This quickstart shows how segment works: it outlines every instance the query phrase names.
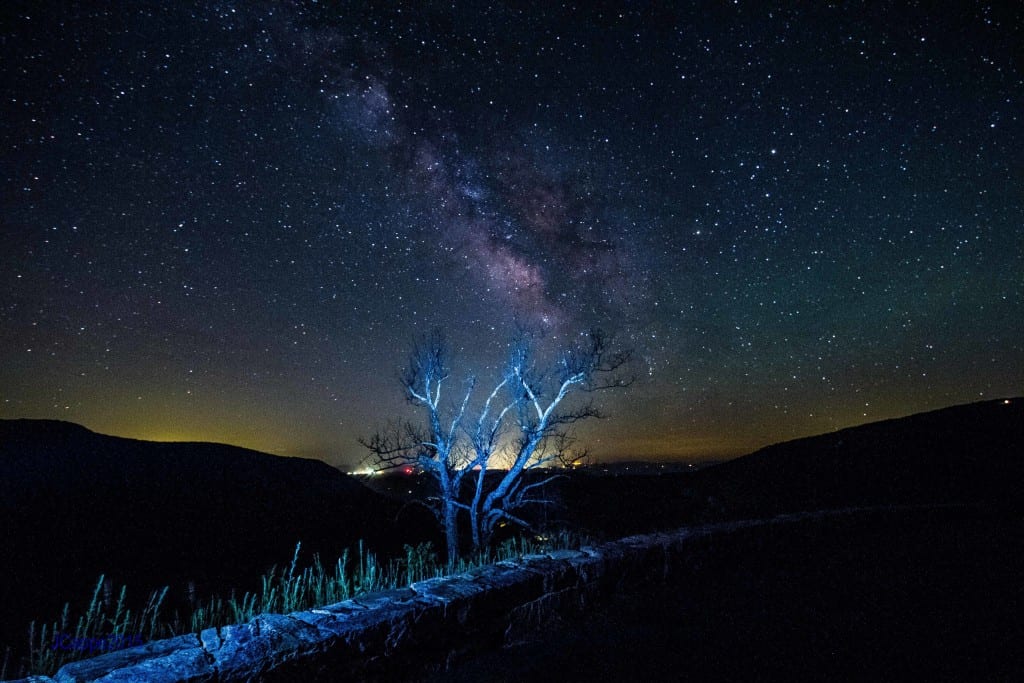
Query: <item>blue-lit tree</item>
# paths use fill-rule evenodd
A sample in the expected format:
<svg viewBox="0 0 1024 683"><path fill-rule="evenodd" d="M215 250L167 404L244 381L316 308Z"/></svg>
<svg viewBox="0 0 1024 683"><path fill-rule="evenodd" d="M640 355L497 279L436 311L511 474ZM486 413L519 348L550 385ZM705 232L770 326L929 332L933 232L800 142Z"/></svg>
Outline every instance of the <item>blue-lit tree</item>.
<svg viewBox="0 0 1024 683"><path fill-rule="evenodd" d="M472 403L478 381L471 375L453 401L445 398L451 374L448 346L438 332L416 344L401 380L408 401L422 412L421 422L403 422L362 441L378 470L414 466L431 477L436 491L427 501L445 533L448 562L453 565L459 555L460 519L466 519L474 549L484 548L499 525L512 524L529 530L530 524L520 511L530 506L550 503L539 493L558 473L529 480L523 476L527 471L576 462L584 455L574 449L569 430L578 421L601 416L591 401L568 401L573 394L626 386L632 381L621 374L629 360L629 353L609 353L604 335L592 330L583 345L560 354L556 361L541 370L534 361L534 337L524 333L515 338L499 378L481 405Z"/></svg>

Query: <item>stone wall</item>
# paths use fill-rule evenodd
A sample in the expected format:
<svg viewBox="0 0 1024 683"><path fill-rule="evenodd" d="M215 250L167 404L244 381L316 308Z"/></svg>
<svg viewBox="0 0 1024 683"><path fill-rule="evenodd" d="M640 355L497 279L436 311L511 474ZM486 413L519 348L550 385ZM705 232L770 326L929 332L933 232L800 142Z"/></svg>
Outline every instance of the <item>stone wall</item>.
<svg viewBox="0 0 1024 683"><path fill-rule="evenodd" d="M672 532L630 537L577 551L562 550L482 567L463 574L418 582L406 588L365 595L335 604L286 615L262 614L248 622L171 638L67 664L53 677L23 679L47 683L151 681L157 683L213 681L288 681L387 680L440 670L463 656L527 639L551 617L583 609L617 594L655 586L689 573L712 548L728 540L742 541L752 535L764 535L764 525L787 525L856 511L832 511L688 528Z"/></svg>

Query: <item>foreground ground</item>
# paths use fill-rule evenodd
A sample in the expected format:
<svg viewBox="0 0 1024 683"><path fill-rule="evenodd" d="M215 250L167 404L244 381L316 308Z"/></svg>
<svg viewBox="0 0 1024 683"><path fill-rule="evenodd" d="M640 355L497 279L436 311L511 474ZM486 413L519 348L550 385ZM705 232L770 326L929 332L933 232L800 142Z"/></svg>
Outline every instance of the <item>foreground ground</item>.
<svg viewBox="0 0 1024 683"><path fill-rule="evenodd" d="M609 604L548 626L530 640L464 662L428 681L503 681L826 680L1020 680L1024 672L1024 585L1024 534L1019 516L960 509L925 514L881 513L830 524L807 524L766 534L759 541L738 546L721 545L703 553L688 583L621 597Z"/></svg>

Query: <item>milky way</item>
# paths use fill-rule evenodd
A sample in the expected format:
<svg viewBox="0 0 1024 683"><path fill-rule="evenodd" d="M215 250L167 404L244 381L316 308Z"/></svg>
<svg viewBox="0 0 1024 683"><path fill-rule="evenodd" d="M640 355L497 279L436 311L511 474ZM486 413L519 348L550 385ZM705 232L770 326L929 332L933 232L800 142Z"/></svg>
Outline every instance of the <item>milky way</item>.
<svg viewBox="0 0 1024 683"><path fill-rule="evenodd" d="M458 374L492 378L511 333L521 325L537 331L550 352L597 325L635 353L638 382L626 392L600 398L608 418L581 431L598 457L694 458L736 455L769 442L951 404L1018 393L1024 388L1024 195L1020 8L960 3L937 12L900 3L708 3L647 8L624 4L484 3L240 2L46 4L7 11L0 27L3 156L0 417L52 417L131 437L224 441L353 467L362 458L356 439L383 421L407 415L395 377L413 338L439 326L453 340Z"/></svg>
<svg viewBox="0 0 1024 683"><path fill-rule="evenodd" d="M602 226L594 210L593 191L583 188L576 170L556 158L560 152L549 144L537 149L529 131L514 131L510 139L502 126L500 138L482 141L471 132L464 141L459 129L467 129L465 117L456 125L454 114L442 114L425 123L417 110L417 87L430 87L431 73L408 78L404 95L397 96L389 89L387 73L395 73L384 48L358 39L341 40L334 29L324 29L304 43L306 64L325 65L321 91L332 121L341 135L360 140L386 163L398 191L420 208L407 238L433 244L440 259L432 259L435 268L466 274L471 288L509 310L522 324L543 330L580 328L579 301L587 301L607 321L623 321L643 298L646 273L627 256L621 244L629 242L628 225Z"/></svg>

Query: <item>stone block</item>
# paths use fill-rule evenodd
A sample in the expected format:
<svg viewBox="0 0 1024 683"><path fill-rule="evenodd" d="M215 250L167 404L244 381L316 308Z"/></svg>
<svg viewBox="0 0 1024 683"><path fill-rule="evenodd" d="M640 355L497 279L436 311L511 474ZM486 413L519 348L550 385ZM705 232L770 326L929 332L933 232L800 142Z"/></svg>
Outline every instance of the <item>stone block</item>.
<svg viewBox="0 0 1024 683"><path fill-rule="evenodd" d="M542 578L542 593L548 593L578 586L583 580L580 575L577 567L566 559L557 560L547 555L525 556L518 564L539 574Z"/></svg>
<svg viewBox="0 0 1024 683"><path fill-rule="evenodd" d="M223 679L239 679L247 675L258 676L291 661L324 651L328 641L317 628L303 621L285 615L273 614L260 614L248 623L221 627L217 641L210 639L211 643L217 642L217 648L209 651L213 666Z"/></svg>
<svg viewBox="0 0 1024 683"><path fill-rule="evenodd" d="M106 683L124 683L142 681L151 681L155 683L197 683L216 680L210 658L195 633L151 642L144 645L108 653L92 658L65 664L54 676L55 683L84 683L94 681Z"/></svg>

